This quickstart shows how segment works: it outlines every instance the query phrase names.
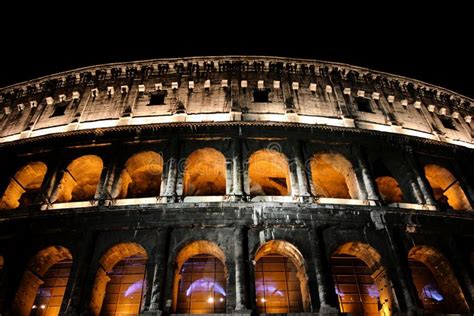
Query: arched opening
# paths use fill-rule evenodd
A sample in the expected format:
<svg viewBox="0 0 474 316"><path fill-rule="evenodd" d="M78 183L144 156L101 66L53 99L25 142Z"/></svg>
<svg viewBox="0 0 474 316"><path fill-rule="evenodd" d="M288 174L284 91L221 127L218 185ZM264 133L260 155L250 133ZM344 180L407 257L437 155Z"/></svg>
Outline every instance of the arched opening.
<svg viewBox="0 0 474 316"><path fill-rule="evenodd" d="M379 193L383 201L388 204L393 203L400 203L404 201L403 194L398 182L393 176L391 172L387 169L385 165L380 159L374 162L373 168L375 180L377 187Z"/></svg>
<svg viewBox="0 0 474 316"><path fill-rule="evenodd" d="M436 200L441 209L446 210L450 209L459 210L468 210L472 208L467 198L458 181L449 170L437 165L432 164L424 166L425 175L431 187Z"/></svg>
<svg viewBox="0 0 474 316"><path fill-rule="evenodd" d="M59 185L55 202L61 202L84 201L91 200L94 198L103 168L103 162L100 157L93 155L85 155L74 160L68 165L64 172L63 176Z"/></svg>
<svg viewBox="0 0 474 316"><path fill-rule="evenodd" d="M91 297L90 310L93 315L139 315L143 295L146 284L145 278L146 264L148 257L146 250L141 246L135 243L122 243L116 245L111 248L101 257L99 267L97 271L94 286Z"/></svg>
<svg viewBox="0 0 474 316"><path fill-rule="evenodd" d="M201 314L226 313L226 290L227 270L225 264L225 256L221 249L214 243L207 241L195 241L185 246L178 254L176 260L176 267L173 287L173 312L181 314Z"/></svg>
<svg viewBox="0 0 474 316"><path fill-rule="evenodd" d="M304 259L300 252L291 244L285 241L279 240L272 240L262 245L258 250L255 256L255 286L257 311L260 313L293 313L309 311L310 299L308 285L308 280L304 264Z"/></svg>
<svg viewBox="0 0 474 316"><path fill-rule="evenodd" d="M216 149L210 148L197 149L187 158L184 173L184 178L183 182L184 188L183 194L186 196L205 196L226 195L226 163L224 155Z"/></svg>
<svg viewBox="0 0 474 316"><path fill-rule="evenodd" d="M279 152L265 149L266 150L260 150L252 154L249 159L249 168L250 194L253 196L263 196L267 195L272 196L285 196L290 194L289 166L288 161L285 155Z"/></svg>
<svg viewBox="0 0 474 316"><path fill-rule="evenodd" d="M310 166L315 194L319 197L350 199L359 199L359 189L355 172L351 164L343 155L336 153L318 153L313 156L310 161Z"/></svg>
<svg viewBox="0 0 474 316"><path fill-rule="evenodd" d="M72 256L68 249L58 246L51 246L37 253L30 261L21 279L19 288L15 296L12 308L12 315L18 315L22 316L31 315L58 315L60 310L64 294L68 280L72 263Z"/></svg>
<svg viewBox="0 0 474 316"><path fill-rule="evenodd" d="M469 309L462 291L450 265L446 258L434 248L426 246L415 246L410 251L408 255L409 269L410 267L413 284L416 288L419 300L425 311L437 313L468 313Z"/></svg>
<svg viewBox="0 0 474 316"><path fill-rule="evenodd" d="M361 242L356 241L344 244L337 249L331 257L330 263L335 287L335 291L338 298L340 311L344 313L349 313L353 315L392 315L392 310L393 298L391 285L385 269L380 262L381 258L379 253L373 248L368 245Z"/></svg>
<svg viewBox="0 0 474 316"><path fill-rule="evenodd" d="M14 209L19 207L20 205L25 206L32 204L39 191L47 170L47 166L42 162L31 162L20 168L11 179L2 197L0 205L0 209Z"/></svg>
<svg viewBox="0 0 474 316"><path fill-rule="evenodd" d="M118 198L136 198L158 196L160 195L160 190L163 167L163 159L161 155L152 151L144 151L134 155L128 159L123 170L122 171L120 179L120 192Z"/></svg>

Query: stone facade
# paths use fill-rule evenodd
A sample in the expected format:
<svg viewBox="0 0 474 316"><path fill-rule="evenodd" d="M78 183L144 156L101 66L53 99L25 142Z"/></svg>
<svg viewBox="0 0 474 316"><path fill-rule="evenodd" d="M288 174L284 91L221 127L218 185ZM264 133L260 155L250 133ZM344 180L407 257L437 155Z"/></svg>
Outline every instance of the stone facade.
<svg viewBox="0 0 474 316"><path fill-rule="evenodd" d="M445 312L469 314L474 310L474 218L472 213L474 202L474 129L472 121L474 101L445 89L414 80L347 65L317 61L259 57L205 57L103 65L67 72L0 89L0 188L3 193L0 218L1 292L2 315L28 315L43 276L55 261L72 258L72 264L59 313L67 315L99 315L104 292L112 267L126 256L142 255L146 258L146 285L139 309L144 316L176 313L176 277L183 262L200 253L214 256L224 263L226 274L226 314L256 314L255 265L262 253L276 252L293 259L302 284L303 306L301 313L337 314L341 312L332 274L331 256L356 256L366 264L380 293L380 314L422 314L423 307L412 280L409 259L423 263L431 270L447 301L456 306ZM159 175L153 195L145 195L152 176ZM146 151L143 159L129 159ZM254 166L255 154L261 152L261 157ZM189 176L194 165L199 172ZM202 156L191 156L201 149Z"/></svg>

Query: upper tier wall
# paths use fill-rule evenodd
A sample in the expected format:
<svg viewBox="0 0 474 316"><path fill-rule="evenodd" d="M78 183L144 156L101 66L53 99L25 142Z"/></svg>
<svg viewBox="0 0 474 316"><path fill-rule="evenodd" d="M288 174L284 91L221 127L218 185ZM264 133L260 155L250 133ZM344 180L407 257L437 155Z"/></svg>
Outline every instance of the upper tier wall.
<svg viewBox="0 0 474 316"><path fill-rule="evenodd" d="M474 148L474 128L471 120L474 110L474 101L457 93L419 81L349 65L311 60L248 56L224 56L152 60L87 67L45 77L0 89L0 143L4 143L51 134L128 125L161 124L180 122L247 122L264 121L336 126L343 128L355 128L407 135Z"/></svg>

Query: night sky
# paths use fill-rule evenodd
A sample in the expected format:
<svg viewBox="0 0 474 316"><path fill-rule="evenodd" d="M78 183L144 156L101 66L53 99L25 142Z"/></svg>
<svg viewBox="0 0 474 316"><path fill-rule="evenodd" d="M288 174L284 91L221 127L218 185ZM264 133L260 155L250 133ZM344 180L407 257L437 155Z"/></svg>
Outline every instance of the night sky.
<svg viewBox="0 0 474 316"><path fill-rule="evenodd" d="M331 17L321 22L320 15L306 14L304 10L294 11L290 18L282 19L272 14L260 15L256 21L249 10L242 13L240 23L234 18L223 17L208 21L200 17L189 20L183 16L172 23L158 20L141 20L138 24L135 19L130 20L104 15L94 17L94 23L87 21L80 23L59 23L53 19L43 19L31 26L29 33L21 29L4 32L2 40L0 67L0 87L57 72L102 63L145 59L205 55L237 55L242 54L310 58L347 63L409 77L445 87L470 97L474 99L474 83L466 74L474 74L472 41L474 37L472 24L467 19L455 14L465 10L457 7L454 12L440 6L437 15L431 15L426 11L411 12L403 8L392 16L371 14L352 20L346 16ZM447 15L455 19L448 22ZM56 32L57 28L66 33Z"/></svg>

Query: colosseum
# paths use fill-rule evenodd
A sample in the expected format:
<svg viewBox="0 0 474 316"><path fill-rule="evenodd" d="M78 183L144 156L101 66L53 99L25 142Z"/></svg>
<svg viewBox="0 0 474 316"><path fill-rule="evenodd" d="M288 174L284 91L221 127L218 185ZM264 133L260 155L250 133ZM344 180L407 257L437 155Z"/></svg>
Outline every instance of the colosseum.
<svg viewBox="0 0 474 316"><path fill-rule="evenodd" d="M471 314L474 310L474 122L474 100L444 88L416 80L350 65L314 60L251 56L222 56L149 60L93 66L51 75L0 89L0 315L135 315L224 314L242 316L262 314L323 315L396 315Z"/></svg>

